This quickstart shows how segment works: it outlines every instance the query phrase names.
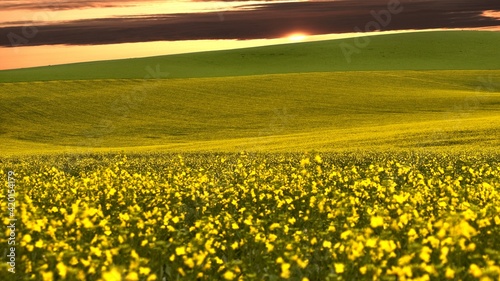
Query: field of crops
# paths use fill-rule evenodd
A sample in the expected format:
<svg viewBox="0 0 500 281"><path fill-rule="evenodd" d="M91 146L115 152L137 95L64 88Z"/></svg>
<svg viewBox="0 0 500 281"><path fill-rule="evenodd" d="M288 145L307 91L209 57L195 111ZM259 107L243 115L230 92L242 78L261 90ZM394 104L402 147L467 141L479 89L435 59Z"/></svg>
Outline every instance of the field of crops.
<svg viewBox="0 0 500 281"><path fill-rule="evenodd" d="M0 280L72 281L275 280L312 281L319 280L500 280L500 73L499 32L445 31L365 37L371 43L347 60L339 44L353 44L353 39L311 42L244 49L0 71L0 183L5 189L0 194L4 228L0 235L4 260L0 265Z"/></svg>
<svg viewBox="0 0 500 281"><path fill-rule="evenodd" d="M12 214L18 220L15 235L15 276L8 272L10 264L1 263L1 280L105 280L410 280L500 280L500 155L472 153L460 154L381 153L371 154L285 154L214 153L210 154L158 154L74 155L0 159L0 176L7 190L8 177L15 180L15 207ZM0 243L5 246L12 235L10 227L0 234ZM0 193L2 211L8 209L7 193ZM4 224L9 225L9 216L5 215Z"/></svg>
<svg viewBox="0 0 500 281"><path fill-rule="evenodd" d="M0 150L3 156L22 153L31 154L66 151L71 152L101 148L128 149L133 152L141 151L141 146L157 151L181 152L192 151L238 152L244 150L298 152L310 150L335 151L339 149L407 149L421 146L432 147L500 147L500 70L475 70L471 71L388 71L260 75L239 77L203 78L156 80L113 80L0 83Z"/></svg>

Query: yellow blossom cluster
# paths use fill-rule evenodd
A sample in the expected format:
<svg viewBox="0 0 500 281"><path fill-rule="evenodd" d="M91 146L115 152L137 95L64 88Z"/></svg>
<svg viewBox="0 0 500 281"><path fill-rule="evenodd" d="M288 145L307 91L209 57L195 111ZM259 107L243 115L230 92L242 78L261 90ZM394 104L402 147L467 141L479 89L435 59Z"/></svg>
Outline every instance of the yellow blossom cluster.
<svg viewBox="0 0 500 281"><path fill-rule="evenodd" d="M0 162L0 179L6 179L8 171L14 171L16 179L16 214L18 221L16 248L16 274L24 280L97 280L101 281L210 280L500 280L500 162L498 156L469 154L461 155L421 155L413 153L383 153L362 155L301 153L233 154L200 153L196 154L159 154L48 156L4 160ZM8 210L7 192L0 194L1 210ZM0 280L8 279L7 263L1 263ZM6 245L10 234L8 229L0 232L0 243ZM3 224L10 223L6 215Z"/></svg>

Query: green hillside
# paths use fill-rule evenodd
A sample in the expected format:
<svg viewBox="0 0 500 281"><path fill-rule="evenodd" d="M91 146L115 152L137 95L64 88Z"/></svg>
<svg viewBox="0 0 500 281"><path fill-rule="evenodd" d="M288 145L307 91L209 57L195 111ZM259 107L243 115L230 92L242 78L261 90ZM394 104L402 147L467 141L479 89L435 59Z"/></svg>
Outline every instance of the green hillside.
<svg viewBox="0 0 500 281"><path fill-rule="evenodd" d="M84 63L6 71L0 71L0 82L62 80L115 79L140 79L153 76L147 69L156 70L158 65L160 71L167 73L169 78L213 77L289 73L344 71L395 70L457 70L500 69L500 53L497 48L500 44L500 32L458 31L434 31L362 37L356 45L356 39L333 40L221 51L121 60ZM354 52L348 62L342 48Z"/></svg>
<svg viewBox="0 0 500 281"><path fill-rule="evenodd" d="M484 145L496 150L500 145L500 71L388 71L282 74L234 77L157 80L95 80L5 83L0 84L0 150L4 155L52 151L83 151L96 148L104 150L111 149L185 151L295 150L396 149L420 148L429 149L444 147L471 148Z"/></svg>

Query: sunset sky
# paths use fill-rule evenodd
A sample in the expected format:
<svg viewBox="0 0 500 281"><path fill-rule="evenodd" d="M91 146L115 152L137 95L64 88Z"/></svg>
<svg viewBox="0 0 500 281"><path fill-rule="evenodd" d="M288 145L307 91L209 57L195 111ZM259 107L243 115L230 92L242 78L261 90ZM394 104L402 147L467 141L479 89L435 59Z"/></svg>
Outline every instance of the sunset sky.
<svg viewBox="0 0 500 281"><path fill-rule="evenodd" d="M500 25L500 0L344 0L322 1L284 0L252 1L154 0L103 1L65 0L52 1L18 0L1 0L0 5L0 69L6 69L74 62L146 56L281 43L326 37L315 37L312 35L344 34L360 31L373 31L378 25L369 25L370 21L382 20L382 24L378 24L379 30L417 30L443 28L466 28L498 30ZM388 6L398 10L388 17Z"/></svg>

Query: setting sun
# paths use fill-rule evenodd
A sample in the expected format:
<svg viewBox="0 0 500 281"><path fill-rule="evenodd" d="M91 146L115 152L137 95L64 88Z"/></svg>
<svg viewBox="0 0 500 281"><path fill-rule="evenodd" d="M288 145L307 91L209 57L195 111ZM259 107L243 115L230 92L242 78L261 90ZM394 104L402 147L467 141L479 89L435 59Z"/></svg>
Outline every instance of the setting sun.
<svg viewBox="0 0 500 281"><path fill-rule="evenodd" d="M287 38L291 41L301 41L306 39L307 37L307 35L303 33L294 33L287 36Z"/></svg>

